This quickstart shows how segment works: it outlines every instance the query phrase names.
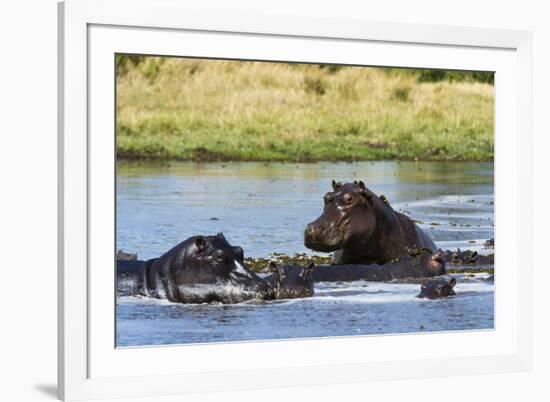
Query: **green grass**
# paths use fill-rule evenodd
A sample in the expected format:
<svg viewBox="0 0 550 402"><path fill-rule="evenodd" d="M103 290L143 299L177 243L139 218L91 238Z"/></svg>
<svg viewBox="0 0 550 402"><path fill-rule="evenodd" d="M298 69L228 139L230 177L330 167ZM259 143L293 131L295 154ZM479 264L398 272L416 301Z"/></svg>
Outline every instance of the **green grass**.
<svg viewBox="0 0 550 402"><path fill-rule="evenodd" d="M169 58L117 56L117 158L122 159L165 159L211 161L215 160L260 161L334 161L400 159L439 160L493 160L493 124L494 90L492 76L466 73L430 74L423 71L391 69L183 59Z"/></svg>

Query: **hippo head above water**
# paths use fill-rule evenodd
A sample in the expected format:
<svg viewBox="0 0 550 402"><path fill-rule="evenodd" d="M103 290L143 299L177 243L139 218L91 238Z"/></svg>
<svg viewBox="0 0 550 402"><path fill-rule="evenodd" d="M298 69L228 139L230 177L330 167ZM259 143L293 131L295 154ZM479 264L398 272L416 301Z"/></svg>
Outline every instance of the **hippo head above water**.
<svg viewBox="0 0 550 402"><path fill-rule="evenodd" d="M257 298L263 298L267 290L267 286L265 282L245 266L243 259L243 251L241 247L232 246L225 238L223 234L219 233L215 236L196 236L189 238L167 252L157 259L150 260L146 264L146 290L149 296L167 299L174 302L187 303L203 303L210 302L235 303Z"/></svg>
<svg viewBox="0 0 550 402"><path fill-rule="evenodd" d="M338 264L355 263L372 264L370 263L384 264L406 255L410 248L425 248L435 251L437 248L429 236L408 217L398 212L394 211L386 197L379 197L365 186L362 181L341 184L332 180L332 190L324 195L324 206L322 214L314 221L308 224L304 233L304 242L305 246L316 251L326 252L337 251L334 255L334 262Z"/></svg>
<svg viewBox="0 0 550 402"><path fill-rule="evenodd" d="M272 290L274 299L290 299L308 297L314 296L314 288L312 274L315 264L311 263L304 267L293 265L280 266L273 262L269 262L269 269L272 274L266 279Z"/></svg>
<svg viewBox="0 0 550 402"><path fill-rule="evenodd" d="M304 235L304 242L307 247L317 251L329 252L344 248L346 243L353 242L358 233L363 237L367 237L373 233L376 220L374 206L374 194L366 188L362 181L351 183L340 184L332 180L333 191L324 194L324 206L323 213L314 221L307 225Z"/></svg>
<svg viewBox="0 0 550 402"><path fill-rule="evenodd" d="M427 258L423 262L425 268L427 268L429 273L435 276L442 275L446 273L445 260L445 254L442 250L438 250L432 253L429 249L427 253L424 249L424 254ZM422 253L420 256L422 257Z"/></svg>
<svg viewBox="0 0 550 402"><path fill-rule="evenodd" d="M421 286L420 292L416 297L421 298L434 299L443 298L456 295L453 289L456 284L456 278L453 277L448 280L443 278L437 278L428 280L424 282Z"/></svg>

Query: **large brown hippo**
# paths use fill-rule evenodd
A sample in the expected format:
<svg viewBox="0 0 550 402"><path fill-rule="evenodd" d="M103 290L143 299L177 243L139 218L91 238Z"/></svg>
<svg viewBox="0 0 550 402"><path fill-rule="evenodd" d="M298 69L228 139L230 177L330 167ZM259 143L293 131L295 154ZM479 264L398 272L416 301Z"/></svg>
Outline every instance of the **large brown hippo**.
<svg viewBox="0 0 550 402"><path fill-rule="evenodd" d="M385 197L379 197L366 187L362 181L342 184L332 181L333 191L326 193L324 197L324 209L322 214L314 221L308 224L305 230L304 239L305 246L316 251L329 252L334 251L334 264L384 264L410 254L411 250L428 249L435 253L436 246L429 236L409 218L393 209Z"/></svg>

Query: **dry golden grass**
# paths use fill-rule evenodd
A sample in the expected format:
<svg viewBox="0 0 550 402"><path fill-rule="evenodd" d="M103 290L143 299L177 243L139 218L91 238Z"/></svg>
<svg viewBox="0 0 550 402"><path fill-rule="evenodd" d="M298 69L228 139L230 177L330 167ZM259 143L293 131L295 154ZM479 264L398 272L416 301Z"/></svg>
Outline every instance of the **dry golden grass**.
<svg viewBox="0 0 550 402"><path fill-rule="evenodd" d="M316 65L179 59L150 57L117 77L117 146L119 158L161 158L199 160L282 160L305 161L328 160L407 159L490 160L493 156L493 85L472 82L457 82L419 83L416 75L411 72L358 67L322 68Z"/></svg>

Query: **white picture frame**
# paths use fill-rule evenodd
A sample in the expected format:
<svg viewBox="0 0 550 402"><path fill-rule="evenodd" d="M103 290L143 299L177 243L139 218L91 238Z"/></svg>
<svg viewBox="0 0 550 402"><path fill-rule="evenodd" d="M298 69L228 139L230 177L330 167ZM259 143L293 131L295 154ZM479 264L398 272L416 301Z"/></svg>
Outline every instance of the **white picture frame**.
<svg viewBox="0 0 550 402"><path fill-rule="evenodd" d="M532 362L531 302L532 276L532 181L531 152L532 38L530 32L348 20L332 20L274 15L245 15L189 9L178 0L69 0L59 4L59 248L58 393L63 400L156 396L184 393L309 385L530 370ZM99 264L113 262L114 130L113 56L115 52L183 56L334 63L495 71L495 229L499 244L495 307L495 331L417 334L231 343L227 344L118 349L114 348L114 283L111 271L94 269ZM258 362L257 356L271 356ZM520 265L518 250L522 250Z"/></svg>

